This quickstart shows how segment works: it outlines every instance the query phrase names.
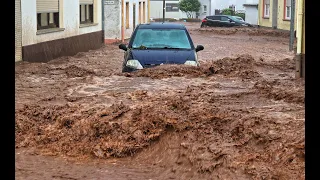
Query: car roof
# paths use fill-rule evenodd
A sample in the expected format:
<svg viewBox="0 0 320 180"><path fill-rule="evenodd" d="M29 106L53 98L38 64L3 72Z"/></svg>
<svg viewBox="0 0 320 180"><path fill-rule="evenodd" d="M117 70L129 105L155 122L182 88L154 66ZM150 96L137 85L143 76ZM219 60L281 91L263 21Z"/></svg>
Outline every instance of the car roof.
<svg viewBox="0 0 320 180"><path fill-rule="evenodd" d="M186 27L182 24L172 23L168 23L156 22L154 23L141 24L136 28L141 29L186 29Z"/></svg>

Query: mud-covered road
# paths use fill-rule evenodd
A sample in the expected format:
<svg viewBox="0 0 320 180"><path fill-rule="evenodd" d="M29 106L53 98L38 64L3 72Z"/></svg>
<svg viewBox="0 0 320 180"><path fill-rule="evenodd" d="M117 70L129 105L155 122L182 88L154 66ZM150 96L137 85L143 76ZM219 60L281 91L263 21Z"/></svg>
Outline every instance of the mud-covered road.
<svg viewBox="0 0 320 180"><path fill-rule="evenodd" d="M15 115L16 179L122 179L238 179L294 179L301 180L305 178L304 93L304 80L294 78L294 53L288 51L288 34L271 30L239 28L214 28L198 29L199 25L189 23L188 27L195 44L204 45L205 49L198 54L201 66L197 68L186 66L166 65L152 69L145 69L131 74L121 73L123 52L115 45L108 45L100 49L78 54L72 57L64 57L45 63L31 63L23 62L16 65L15 76L15 97L16 111Z"/></svg>

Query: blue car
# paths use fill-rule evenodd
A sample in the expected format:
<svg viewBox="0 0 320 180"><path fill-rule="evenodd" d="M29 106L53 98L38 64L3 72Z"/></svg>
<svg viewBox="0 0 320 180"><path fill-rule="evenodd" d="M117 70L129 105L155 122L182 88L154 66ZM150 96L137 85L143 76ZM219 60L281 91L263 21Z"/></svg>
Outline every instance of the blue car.
<svg viewBox="0 0 320 180"><path fill-rule="evenodd" d="M181 24L169 23L151 23L149 24L142 24L138 25L132 34L128 46L124 44L120 44L119 48L125 51L122 72L130 72L146 68L150 68L156 66L164 64L184 64L194 66L199 66L199 63L197 59L197 52L203 50L204 48L201 44L195 47L189 34L185 26Z"/></svg>

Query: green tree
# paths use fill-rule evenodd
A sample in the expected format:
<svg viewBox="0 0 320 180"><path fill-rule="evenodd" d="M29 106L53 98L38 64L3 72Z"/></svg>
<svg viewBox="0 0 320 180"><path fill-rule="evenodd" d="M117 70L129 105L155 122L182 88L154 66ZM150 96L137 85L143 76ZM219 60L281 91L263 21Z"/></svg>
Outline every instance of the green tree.
<svg viewBox="0 0 320 180"><path fill-rule="evenodd" d="M225 15L232 15L233 13L232 14L232 9L228 8L226 8L222 10L222 14Z"/></svg>
<svg viewBox="0 0 320 180"><path fill-rule="evenodd" d="M181 0L179 3L179 8L182 12L186 13L187 17L189 18L193 18L193 15L194 13L199 11L201 6L201 2L200 4L199 0Z"/></svg>

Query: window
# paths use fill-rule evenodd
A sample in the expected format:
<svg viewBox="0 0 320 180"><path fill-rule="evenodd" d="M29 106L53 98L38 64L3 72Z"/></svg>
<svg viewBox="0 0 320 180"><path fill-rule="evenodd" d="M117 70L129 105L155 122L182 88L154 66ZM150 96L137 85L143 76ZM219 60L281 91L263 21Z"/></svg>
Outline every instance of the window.
<svg viewBox="0 0 320 180"><path fill-rule="evenodd" d="M207 6L205 5L203 5L203 11L206 12L207 10Z"/></svg>
<svg viewBox="0 0 320 180"><path fill-rule="evenodd" d="M79 12L80 16L80 24L90 24L94 23L93 10L94 12L93 5L93 0L80 0L80 14Z"/></svg>
<svg viewBox="0 0 320 180"><path fill-rule="evenodd" d="M291 18L291 0L285 0L285 18L284 19L290 20Z"/></svg>
<svg viewBox="0 0 320 180"><path fill-rule="evenodd" d="M221 19L221 21L230 21L229 18L222 16Z"/></svg>
<svg viewBox="0 0 320 180"><path fill-rule="evenodd" d="M126 2L126 6L125 4L126 8L126 29L129 29L130 25L129 27L129 2Z"/></svg>
<svg viewBox="0 0 320 180"><path fill-rule="evenodd" d="M37 15L37 30L55 28L59 28L59 0L38 0L36 1Z"/></svg>
<svg viewBox="0 0 320 180"><path fill-rule="evenodd" d="M262 16L268 18L270 15L270 0L264 0L264 16Z"/></svg>
<svg viewBox="0 0 320 180"><path fill-rule="evenodd" d="M166 12L179 12L178 3L166 3Z"/></svg>

